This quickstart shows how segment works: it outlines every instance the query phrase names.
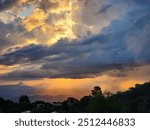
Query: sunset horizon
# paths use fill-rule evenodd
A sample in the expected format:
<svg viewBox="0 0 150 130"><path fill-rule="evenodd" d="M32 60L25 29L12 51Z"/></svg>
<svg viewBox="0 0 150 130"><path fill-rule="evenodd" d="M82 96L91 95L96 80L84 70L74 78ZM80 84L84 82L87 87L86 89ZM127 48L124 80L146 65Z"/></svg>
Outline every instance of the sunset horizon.
<svg viewBox="0 0 150 130"><path fill-rule="evenodd" d="M64 95L74 97L79 99L86 95L90 95L94 86L100 86L103 92L108 91L112 93L115 93L119 91L125 91L137 84L143 84L150 81L150 40L149 36L150 32L150 0L129 0L124 1L114 0L1 0L0 3L0 87L13 85L28 86L32 87L37 93L28 93L32 95L46 95L53 96ZM21 90L21 88L17 88L16 93ZM14 97L16 96L14 91Z"/></svg>

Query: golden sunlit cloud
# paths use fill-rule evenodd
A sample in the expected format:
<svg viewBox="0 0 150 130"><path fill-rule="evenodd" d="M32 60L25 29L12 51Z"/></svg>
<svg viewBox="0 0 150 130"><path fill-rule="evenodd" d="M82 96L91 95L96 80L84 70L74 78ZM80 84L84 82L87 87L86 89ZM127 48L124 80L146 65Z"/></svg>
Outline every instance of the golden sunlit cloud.
<svg viewBox="0 0 150 130"><path fill-rule="evenodd" d="M53 8L48 8L45 12L44 10L39 8L40 7L36 7L33 12L29 16L25 17L22 21L23 26L25 27L28 32L35 31L33 30L38 29L39 32L46 37L44 42L46 42L46 44L50 45L55 43L61 39L67 39L71 40L76 38L76 35L73 29L76 23L73 19L73 12L74 14L77 9L78 11L79 6L77 5L77 1L79 0L49 0L49 2L56 3L57 5L57 7ZM53 19L50 21L48 21L48 19ZM24 2L26 2L25 0Z"/></svg>
<svg viewBox="0 0 150 130"><path fill-rule="evenodd" d="M0 65L0 75L12 72L17 66L18 65L10 66Z"/></svg>
<svg viewBox="0 0 150 130"><path fill-rule="evenodd" d="M23 23L24 26L25 24L25 28L29 31L31 31L36 28L42 26L44 26L45 22L46 17L47 19L47 15L40 9L35 9L33 13L29 16L24 19L22 23Z"/></svg>
<svg viewBox="0 0 150 130"><path fill-rule="evenodd" d="M24 3L28 1L29 0L18 0L19 2Z"/></svg>

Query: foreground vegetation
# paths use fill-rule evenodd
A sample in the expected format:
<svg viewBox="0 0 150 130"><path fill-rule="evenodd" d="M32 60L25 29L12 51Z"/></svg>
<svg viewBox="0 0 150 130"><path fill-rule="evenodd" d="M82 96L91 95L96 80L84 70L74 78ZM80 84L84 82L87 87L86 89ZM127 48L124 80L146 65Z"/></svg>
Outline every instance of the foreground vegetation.
<svg viewBox="0 0 150 130"><path fill-rule="evenodd" d="M69 98L63 102L47 103L48 102L38 101L31 103L28 97L29 96L23 95L19 98L19 103L16 103L9 100L5 100L2 98L0 98L0 112L9 113L31 112L34 113L49 113L53 112L64 113L120 113L124 112L129 113L149 113L150 111L150 82L142 84L143 85L138 84L133 88L131 88L124 92L117 92L116 94L112 94L109 92L102 93L101 88L98 86L94 87L94 88L91 92L91 96L85 96L79 100L76 99L72 97Z"/></svg>

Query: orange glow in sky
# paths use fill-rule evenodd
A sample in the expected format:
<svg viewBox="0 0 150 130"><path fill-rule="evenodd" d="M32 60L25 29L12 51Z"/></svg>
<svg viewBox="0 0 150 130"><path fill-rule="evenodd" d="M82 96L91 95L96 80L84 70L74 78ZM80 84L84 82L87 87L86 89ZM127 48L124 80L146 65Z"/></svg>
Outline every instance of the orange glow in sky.
<svg viewBox="0 0 150 130"><path fill-rule="evenodd" d="M126 90L131 87L133 87L138 83L142 83L147 82L143 80L139 81L135 79L135 80L120 79L118 78L110 77L106 75L105 75L103 76L102 76L94 78L76 79L66 79L62 78L54 79L43 79L39 80L21 81L13 81L9 83L12 84L17 84L18 82L22 82L29 86L35 87L41 90L40 94L43 95L52 95L50 96L64 95L73 96L77 98L81 98L83 96L92 94L91 93L91 91L95 85L96 87L97 85L101 87L103 92L106 91L106 90L111 92L114 93L118 91L122 91ZM3 84L8 84L8 81L7 83L3 82Z"/></svg>

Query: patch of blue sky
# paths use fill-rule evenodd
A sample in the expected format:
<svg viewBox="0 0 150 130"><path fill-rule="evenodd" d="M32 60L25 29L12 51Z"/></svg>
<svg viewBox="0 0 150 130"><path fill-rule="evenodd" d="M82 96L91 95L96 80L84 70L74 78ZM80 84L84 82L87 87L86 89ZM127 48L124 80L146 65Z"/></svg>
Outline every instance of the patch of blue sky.
<svg viewBox="0 0 150 130"><path fill-rule="evenodd" d="M19 16L24 18L30 15L30 13L31 15L33 11L35 7L36 6L27 6L29 7L25 7L23 11Z"/></svg>

